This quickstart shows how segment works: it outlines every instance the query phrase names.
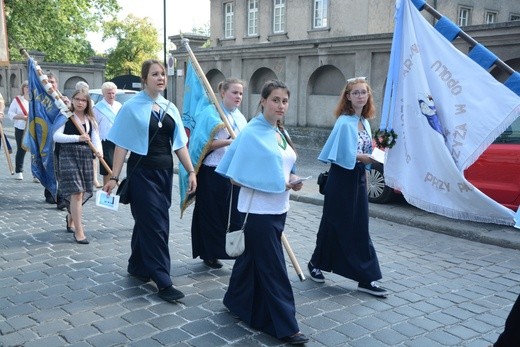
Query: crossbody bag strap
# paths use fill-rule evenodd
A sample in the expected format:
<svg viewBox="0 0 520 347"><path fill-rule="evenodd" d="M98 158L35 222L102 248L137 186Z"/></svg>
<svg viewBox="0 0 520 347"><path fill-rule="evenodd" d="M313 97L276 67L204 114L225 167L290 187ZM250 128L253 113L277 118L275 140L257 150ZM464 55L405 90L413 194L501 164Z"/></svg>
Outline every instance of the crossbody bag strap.
<svg viewBox="0 0 520 347"><path fill-rule="evenodd" d="M229 232L230 232L231 212L232 208L233 192L233 187L234 185L232 183L231 190L230 200L228 216L228 221L226 233ZM242 229L244 229L246 224L249 212L252 203L252 199L255 191L254 189L253 192L251 195L248 206L246 214L242 227Z"/></svg>

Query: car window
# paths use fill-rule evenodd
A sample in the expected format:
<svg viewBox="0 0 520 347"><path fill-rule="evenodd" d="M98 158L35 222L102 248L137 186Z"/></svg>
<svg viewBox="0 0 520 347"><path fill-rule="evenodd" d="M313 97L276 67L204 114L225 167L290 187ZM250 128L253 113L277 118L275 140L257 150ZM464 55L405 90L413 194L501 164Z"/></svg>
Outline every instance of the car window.
<svg viewBox="0 0 520 347"><path fill-rule="evenodd" d="M495 143L519 144L520 144L520 117L519 117L493 142Z"/></svg>
<svg viewBox="0 0 520 347"><path fill-rule="evenodd" d="M116 94L116 100L120 102L122 104L124 103L131 98L137 94L133 93L122 93L120 94Z"/></svg>

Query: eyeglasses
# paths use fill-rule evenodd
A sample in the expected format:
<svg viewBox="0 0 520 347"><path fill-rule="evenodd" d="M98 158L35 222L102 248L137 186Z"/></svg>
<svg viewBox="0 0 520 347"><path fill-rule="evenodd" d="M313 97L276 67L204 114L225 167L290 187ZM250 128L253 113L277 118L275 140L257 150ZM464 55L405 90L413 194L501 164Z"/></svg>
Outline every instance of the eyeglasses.
<svg viewBox="0 0 520 347"><path fill-rule="evenodd" d="M87 103L87 100L85 99L74 98L73 100L77 102Z"/></svg>
<svg viewBox="0 0 520 347"><path fill-rule="evenodd" d="M364 91L358 91L350 92L349 94L352 96L357 97L361 96L363 97L369 94L368 91L362 90Z"/></svg>
<svg viewBox="0 0 520 347"><path fill-rule="evenodd" d="M348 79L347 78L347 83L349 83L353 82L357 80L362 80L367 81L367 78L363 76L359 76L361 77L356 77Z"/></svg>

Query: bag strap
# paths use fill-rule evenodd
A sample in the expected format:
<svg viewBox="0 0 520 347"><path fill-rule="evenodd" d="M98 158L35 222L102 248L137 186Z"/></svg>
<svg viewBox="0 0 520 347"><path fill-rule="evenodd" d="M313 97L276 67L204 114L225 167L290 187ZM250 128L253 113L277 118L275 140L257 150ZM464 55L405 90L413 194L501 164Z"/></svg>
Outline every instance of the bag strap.
<svg viewBox="0 0 520 347"><path fill-rule="evenodd" d="M231 190L230 200L228 216L228 221L226 233L229 233L230 231L230 223L232 206L233 192L233 185L232 183ZM246 224L249 212L251 206L252 200L255 190L253 190L253 192L250 198L247 211L246 214L242 227L242 229L244 229Z"/></svg>
<svg viewBox="0 0 520 347"><path fill-rule="evenodd" d="M141 156L136 163L130 174L126 177L128 181L136 169L140 162L144 156ZM157 127L156 131L155 132L151 138L148 144L148 149L149 149L152 142L158 132L160 127ZM169 106L171 103L171 101L169 101L168 106L167 104L166 110L168 110ZM166 112L164 109L163 111L166 113ZM160 105L159 106L160 108Z"/></svg>

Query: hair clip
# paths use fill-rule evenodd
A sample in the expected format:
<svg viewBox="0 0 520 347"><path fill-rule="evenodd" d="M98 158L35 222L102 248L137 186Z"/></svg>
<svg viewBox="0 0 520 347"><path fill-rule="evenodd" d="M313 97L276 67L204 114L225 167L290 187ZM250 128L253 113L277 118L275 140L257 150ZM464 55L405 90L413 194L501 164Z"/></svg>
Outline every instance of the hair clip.
<svg viewBox="0 0 520 347"><path fill-rule="evenodd" d="M347 83L350 83L356 80L362 80L367 81L367 78L363 76L359 76L361 77L356 77L348 79L347 78Z"/></svg>

